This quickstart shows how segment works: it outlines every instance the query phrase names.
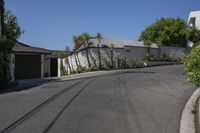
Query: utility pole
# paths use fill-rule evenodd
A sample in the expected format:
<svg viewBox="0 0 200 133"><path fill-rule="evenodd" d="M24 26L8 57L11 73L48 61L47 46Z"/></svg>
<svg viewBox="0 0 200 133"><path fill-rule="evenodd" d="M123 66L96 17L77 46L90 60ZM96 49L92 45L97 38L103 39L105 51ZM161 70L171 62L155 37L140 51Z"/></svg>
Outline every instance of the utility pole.
<svg viewBox="0 0 200 133"><path fill-rule="evenodd" d="M4 35L4 14L5 10L4 5L4 3L5 5L4 0L0 0L0 36Z"/></svg>

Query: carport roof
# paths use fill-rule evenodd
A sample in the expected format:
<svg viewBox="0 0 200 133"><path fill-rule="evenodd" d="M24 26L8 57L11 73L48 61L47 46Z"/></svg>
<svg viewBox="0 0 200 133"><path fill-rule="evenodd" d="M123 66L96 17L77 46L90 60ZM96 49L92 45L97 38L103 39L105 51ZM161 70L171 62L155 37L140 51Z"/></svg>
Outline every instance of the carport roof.
<svg viewBox="0 0 200 133"><path fill-rule="evenodd" d="M47 56L50 58L58 58L63 57L63 58L68 56L72 54L72 51L56 50L52 50L51 52L52 54Z"/></svg>
<svg viewBox="0 0 200 133"><path fill-rule="evenodd" d="M51 54L51 51L48 50L43 48L29 46L29 45L19 42L16 42L12 50L13 53L28 53L43 54Z"/></svg>

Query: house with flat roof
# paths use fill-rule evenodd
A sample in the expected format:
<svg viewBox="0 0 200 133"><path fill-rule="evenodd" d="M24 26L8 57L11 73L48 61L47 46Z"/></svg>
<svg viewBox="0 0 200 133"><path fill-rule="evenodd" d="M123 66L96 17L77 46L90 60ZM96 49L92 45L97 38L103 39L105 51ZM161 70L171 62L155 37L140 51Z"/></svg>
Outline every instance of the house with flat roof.
<svg viewBox="0 0 200 133"><path fill-rule="evenodd" d="M200 11L194 11L190 12L188 19L188 25L192 27L195 27L200 30Z"/></svg>

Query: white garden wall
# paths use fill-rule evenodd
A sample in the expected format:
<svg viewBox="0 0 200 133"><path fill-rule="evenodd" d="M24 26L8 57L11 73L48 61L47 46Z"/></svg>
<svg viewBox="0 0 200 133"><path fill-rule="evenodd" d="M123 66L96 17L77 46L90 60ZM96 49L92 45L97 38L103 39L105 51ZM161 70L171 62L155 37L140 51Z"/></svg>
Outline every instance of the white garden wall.
<svg viewBox="0 0 200 133"><path fill-rule="evenodd" d="M181 59L185 57L187 52L186 48L176 47L162 46L161 49L161 55L165 55L174 57L175 58L181 58Z"/></svg>
<svg viewBox="0 0 200 133"><path fill-rule="evenodd" d="M125 59L125 57L127 61L132 59L141 60L148 54L148 48L146 47L138 47L134 46L134 47L127 46L124 48L114 48L113 55L114 62L117 62L118 59ZM70 63L70 67L71 65L72 69L76 69L77 67L76 63L77 64L85 67L88 67L88 64L86 56L86 51L84 50L79 52L78 52L68 57ZM184 58L187 52L188 51L184 48L176 47L170 47L164 46L160 48L161 55L173 56L175 58ZM88 51L90 63L93 65L95 60L98 67L98 53L97 48L89 48ZM109 49L110 48L100 48L102 63L103 64L105 59L111 63L111 53ZM159 56L159 48L150 48L150 54L152 55ZM75 58L76 55L76 60ZM77 63L76 62L77 59Z"/></svg>

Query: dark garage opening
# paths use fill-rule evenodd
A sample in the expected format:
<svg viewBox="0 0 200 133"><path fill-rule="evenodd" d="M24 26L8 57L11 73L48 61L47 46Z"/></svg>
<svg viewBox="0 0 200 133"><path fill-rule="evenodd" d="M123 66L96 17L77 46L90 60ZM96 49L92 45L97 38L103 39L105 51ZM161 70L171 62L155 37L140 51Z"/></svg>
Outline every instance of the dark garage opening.
<svg viewBox="0 0 200 133"><path fill-rule="evenodd" d="M57 77L58 75L58 59L56 58L51 58L51 62L50 65L51 63L50 69L51 77Z"/></svg>
<svg viewBox="0 0 200 133"><path fill-rule="evenodd" d="M17 80L19 79L23 79L40 78L41 76L41 55L15 55L15 77Z"/></svg>

